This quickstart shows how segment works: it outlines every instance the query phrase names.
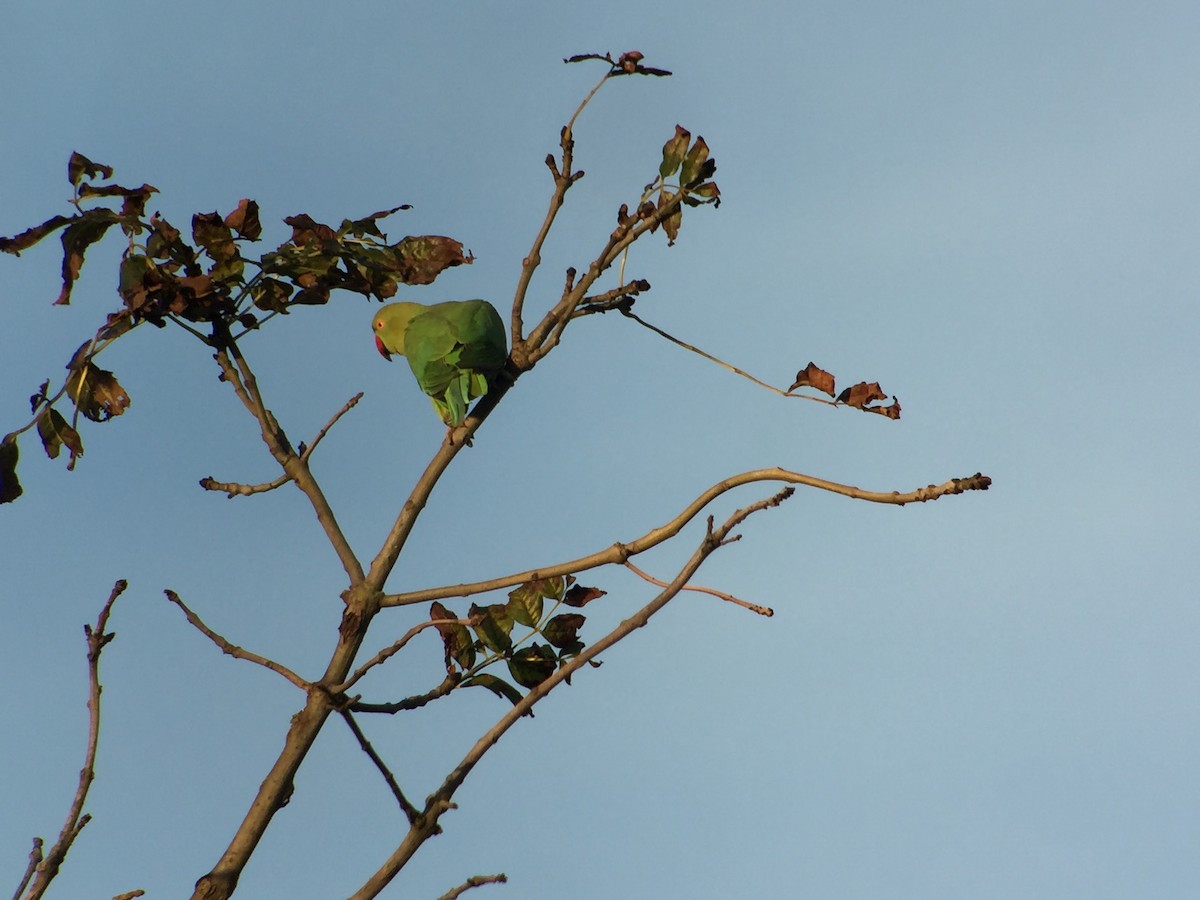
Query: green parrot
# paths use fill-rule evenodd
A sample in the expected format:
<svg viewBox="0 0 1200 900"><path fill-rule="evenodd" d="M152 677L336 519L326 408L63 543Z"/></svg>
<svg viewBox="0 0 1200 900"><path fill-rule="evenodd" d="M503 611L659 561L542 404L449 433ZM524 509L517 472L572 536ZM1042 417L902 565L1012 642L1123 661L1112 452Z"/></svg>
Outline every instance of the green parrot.
<svg viewBox="0 0 1200 900"><path fill-rule="evenodd" d="M487 393L491 381L504 365L508 356L505 326L497 310L483 299L449 301L427 306L411 302L397 302L386 305L375 315L373 325L377 349L388 360L392 354L405 355L420 387L428 395L442 420L450 427L461 425L466 416L469 403Z"/></svg>

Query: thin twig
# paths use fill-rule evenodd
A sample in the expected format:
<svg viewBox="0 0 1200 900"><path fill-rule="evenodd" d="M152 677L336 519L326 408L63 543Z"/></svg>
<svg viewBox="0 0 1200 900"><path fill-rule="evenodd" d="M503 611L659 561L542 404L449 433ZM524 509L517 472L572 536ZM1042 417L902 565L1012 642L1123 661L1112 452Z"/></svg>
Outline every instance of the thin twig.
<svg viewBox="0 0 1200 900"><path fill-rule="evenodd" d="M33 837L32 848L29 854L27 868L21 881L16 891L13 896L13 900L20 900L38 865L43 860L42 849L44 843L42 837Z"/></svg>
<svg viewBox="0 0 1200 900"><path fill-rule="evenodd" d="M415 807L408 801L392 773L361 730L350 711L342 708L339 712L349 728L359 742L360 747L371 760L380 772L410 824L414 823L418 819L419 814Z"/></svg>
<svg viewBox="0 0 1200 900"><path fill-rule="evenodd" d="M629 559L675 536L706 506L723 493L746 484L763 481L775 481L808 486L864 501L901 506L915 502L925 502L971 490L987 490L991 483L990 477L978 473L970 477L952 479L940 485L931 485L908 492L873 492L776 467L740 473L714 484L669 522L629 542L618 542L605 549L581 558L483 581L424 589L405 593L384 595L380 602L383 607L400 606L453 597L463 597L524 583L528 581L571 574L609 564L623 564Z"/></svg>
<svg viewBox="0 0 1200 900"><path fill-rule="evenodd" d="M469 878L462 884L441 895L437 900L455 900L468 890L480 886L498 883L502 884L507 883L507 876L503 872L495 875L485 876L473 876Z"/></svg>
<svg viewBox="0 0 1200 900"><path fill-rule="evenodd" d="M301 677L285 666L275 661L252 652L234 644L208 627L181 599L175 591L165 588L164 593L168 600L180 608L190 624L211 640L224 653L233 657L254 663L270 670L281 676L300 689L307 691L312 688L312 684Z"/></svg>
<svg viewBox="0 0 1200 900"><path fill-rule="evenodd" d="M99 662L104 647L115 638L115 633L105 632L115 600L127 589L128 582L123 579L116 582L93 627L85 624L84 628L88 651L89 695L88 699L89 725L84 765L80 772L78 786L64 825L56 842L36 866L36 875L25 900L39 900L57 875L74 841L90 820L90 816L82 812L90 787L95 778L95 764L98 746L100 722L100 703L102 688L99 677ZM40 848L35 841L34 853L40 853Z"/></svg>
<svg viewBox="0 0 1200 900"><path fill-rule="evenodd" d="M216 492L225 492L230 499L236 496L245 496L272 491L286 484L293 479L286 473L269 482L256 484L243 484L235 482L219 482L210 476L200 479L199 484L203 489ZM317 434L309 445L300 444L299 460L307 461L320 442L341 417L356 405L365 394L359 392L344 405ZM252 408L249 403L247 408Z"/></svg>
<svg viewBox="0 0 1200 900"><path fill-rule="evenodd" d="M423 694L413 696L391 703L370 703L359 701L352 702L348 707L352 712L391 714L418 709L437 699L444 697L451 693L463 679L462 673L453 670L447 672L445 679L433 689Z"/></svg>
<svg viewBox="0 0 1200 900"><path fill-rule="evenodd" d="M302 445L300 456L301 460L307 460L321 441L336 423L348 412L355 407L365 394L360 391L347 401L339 411L332 417L307 446Z"/></svg>
<svg viewBox="0 0 1200 900"><path fill-rule="evenodd" d="M286 474L278 477L270 482L255 484L243 484L235 482L218 482L210 476L199 479L199 485L206 490L226 493L228 498L232 499L236 496L247 496L272 491L288 483L292 479Z"/></svg>
<svg viewBox="0 0 1200 900"><path fill-rule="evenodd" d="M700 586L685 585L683 590L704 593L745 608L765 617L771 617L775 614L772 608L750 603L740 599L730 594L713 589ZM653 577L627 560L624 565L632 572L648 582L660 587L667 587L668 583Z"/></svg>
<svg viewBox="0 0 1200 900"><path fill-rule="evenodd" d="M792 398L803 399L835 407L842 405L835 401L804 394L797 394L783 390L761 380L739 368L730 364L707 352L677 338L665 331L639 317L627 307L618 309L623 315L680 347L697 354L729 371L748 379L755 384L781 396Z"/></svg>

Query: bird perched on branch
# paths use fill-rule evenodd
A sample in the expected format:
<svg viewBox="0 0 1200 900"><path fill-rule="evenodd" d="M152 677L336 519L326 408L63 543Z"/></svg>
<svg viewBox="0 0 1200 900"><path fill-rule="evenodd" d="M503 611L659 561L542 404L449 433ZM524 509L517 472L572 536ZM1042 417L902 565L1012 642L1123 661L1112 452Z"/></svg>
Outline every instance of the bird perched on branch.
<svg viewBox="0 0 1200 900"><path fill-rule="evenodd" d="M504 365L508 355L504 323L496 309L483 299L448 301L428 306L411 302L397 302L386 305L375 314L373 325L377 349L388 360L393 353L405 356L420 387L430 398L441 419L450 427L462 424L471 402L487 393L491 381Z"/></svg>

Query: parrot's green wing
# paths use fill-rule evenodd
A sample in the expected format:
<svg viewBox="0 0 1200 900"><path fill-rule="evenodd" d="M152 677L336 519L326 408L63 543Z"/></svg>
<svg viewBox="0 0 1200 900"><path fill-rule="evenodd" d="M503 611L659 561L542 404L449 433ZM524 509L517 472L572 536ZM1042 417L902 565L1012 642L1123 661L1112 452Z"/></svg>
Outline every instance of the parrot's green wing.
<svg viewBox="0 0 1200 900"><path fill-rule="evenodd" d="M440 416L448 425L457 426L464 420L470 403L487 392L490 380L503 366L507 358L506 332L503 322L495 308L483 300L445 302L428 307L408 321L403 338L403 351L421 388L431 399Z"/></svg>

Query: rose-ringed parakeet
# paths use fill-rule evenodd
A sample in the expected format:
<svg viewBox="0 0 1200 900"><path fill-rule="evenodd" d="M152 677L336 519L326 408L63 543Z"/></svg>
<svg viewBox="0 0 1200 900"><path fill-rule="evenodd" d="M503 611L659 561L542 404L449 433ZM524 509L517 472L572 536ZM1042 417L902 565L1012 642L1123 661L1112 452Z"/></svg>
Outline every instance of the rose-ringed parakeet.
<svg viewBox="0 0 1200 900"><path fill-rule="evenodd" d="M377 349L388 360L393 353L406 357L420 387L429 396L442 420L451 427L462 424L471 402L487 393L491 381L507 361L506 329L500 315L490 303L480 299L449 301L427 306L411 302L397 302L386 305L375 315L373 325Z"/></svg>

